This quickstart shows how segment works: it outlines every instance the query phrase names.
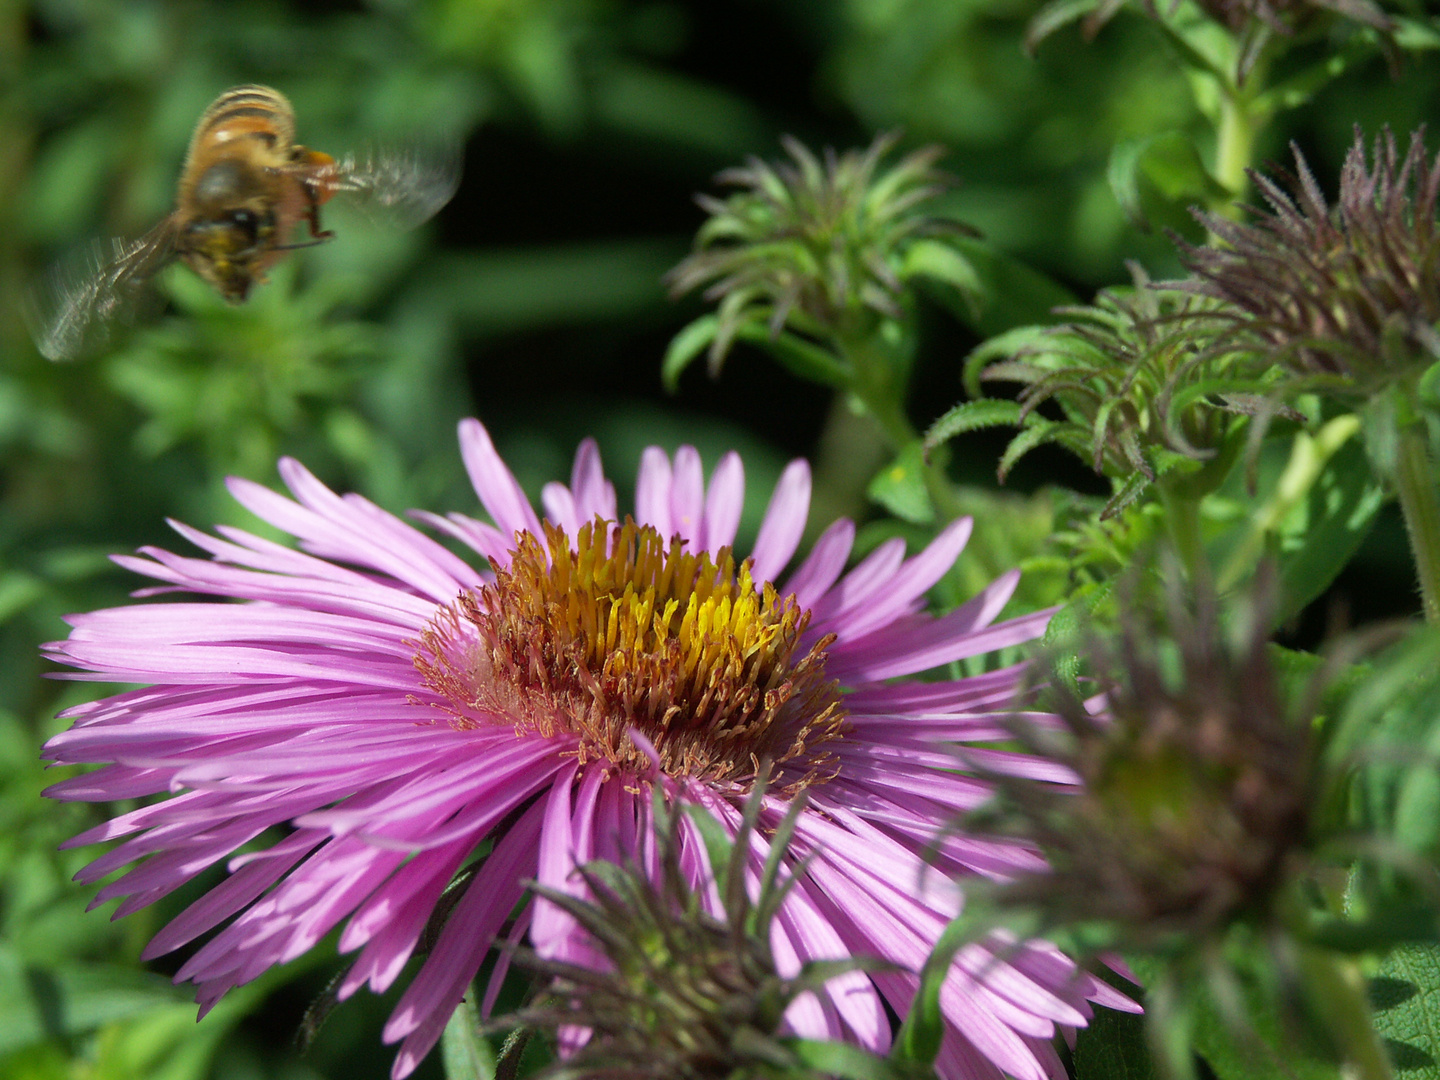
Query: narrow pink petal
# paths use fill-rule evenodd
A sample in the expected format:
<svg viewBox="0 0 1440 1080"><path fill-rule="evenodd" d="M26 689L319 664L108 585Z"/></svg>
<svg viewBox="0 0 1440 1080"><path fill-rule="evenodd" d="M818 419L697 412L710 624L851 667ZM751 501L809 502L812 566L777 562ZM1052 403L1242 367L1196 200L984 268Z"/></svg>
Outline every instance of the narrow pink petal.
<svg viewBox="0 0 1440 1080"><path fill-rule="evenodd" d="M311 832L298 832L270 848L268 859L253 861L235 871L223 882L192 903L152 938L141 953L141 959L149 961L192 941L253 901L315 848L325 837Z"/></svg>
<svg viewBox="0 0 1440 1080"><path fill-rule="evenodd" d="M712 473L704 510L705 523L703 533L697 541L697 546L713 553L722 547L733 545L743 509L744 499L744 477L743 464L739 455L732 451L722 457Z"/></svg>
<svg viewBox="0 0 1440 1080"><path fill-rule="evenodd" d="M671 516L671 502L672 472L669 458L660 448L651 446L644 450L637 477L635 498L636 502L635 516L638 524L653 526L664 540L668 541L674 533Z"/></svg>
<svg viewBox="0 0 1440 1080"><path fill-rule="evenodd" d="M854 523L848 519L839 519L822 534L803 563L788 580L782 591L783 594L793 594L799 607L810 609L834 584L843 570L853 544L855 533Z"/></svg>
<svg viewBox="0 0 1440 1080"><path fill-rule="evenodd" d="M682 445L675 454L670 502L670 518L672 529L679 534L689 550L698 550L703 541L705 498L703 467L698 451L692 446Z"/></svg>
<svg viewBox="0 0 1440 1080"><path fill-rule="evenodd" d="M913 616L863 637L838 643L830 652L830 673L844 682L869 682L924 671L942 664L1028 641L1042 634L1054 610L1048 610L1021 617L993 627L986 628L1008 601L1018 582L1018 571L1004 575L967 603L942 617Z"/></svg>
<svg viewBox="0 0 1440 1080"><path fill-rule="evenodd" d="M827 633L837 628L831 622L838 622L848 613L862 608L898 570L904 561L905 545L903 540L897 537L884 542L868 555L835 586L827 591L809 606L814 618L811 629L814 634Z"/></svg>
<svg viewBox="0 0 1440 1080"><path fill-rule="evenodd" d="M571 826L571 789L578 767L573 764L558 774L545 803L544 820L538 850L537 882L564 892L575 864ZM567 913L543 898L536 898L531 938L537 952L546 957L555 955L573 925Z"/></svg>
<svg viewBox="0 0 1440 1080"><path fill-rule="evenodd" d="M460 422L459 434L462 456L473 486L482 504L494 520L503 535L510 538L517 532L525 531L538 536L542 534L539 521L524 491L496 451L487 431L478 420L466 419Z"/></svg>
<svg viewBox="0 0 1440 1080"><path fill-rule="evenodd" d="M444 517L424 511L411 511L414 517L441 532L459 540L487 559L494 568L508 565L514 542L493 526L459 513L452 512Z"/></svg>
<svg viewBox="0 0 1440 1080"><path fill-rule="evenodd" d="M432 1048L478 970L492 940L521 895L520 881L533 873L543 814L539 805L526 814L504 835L451 913L433 951L400 1000L385 1027L382 1037L386 1043L404 1039L391 1073L393 1080L403 1080Z"/></svg>
<svg viewBox="0 0 1440 1080"><path fill-rule="evenodd" d="M768 505L752 554L754 565L752 572L756 583L775 582L798 546L807 519L811 493L811 474L807 461L796 459L786 467Z"/></svg>
<svg viewBox="0 0 1440 1080"><path fill-rule="evenodd" d="M923 600L924 594L950 570L971 535L974 520L967 517L954 520L919 554L907 561L885 585L882 595L862 610L832 624L843 640L862 636L913 610Z"/></svg>
<svg viewBox="0 0 1440 1080"><path fill-rule="evenodd" d="M597 517L607 521L618 521L616 492L612 484L605 479L599 449L594 439L587 438L578 446L571 477L571 489L578 522L583 525Z"/></svg>
<svg viewBox="0 0 1440 1080"><path fill-rule="evenodd" d="M546 518L551 522L561 527L572 540L576 535L580 524L571 491L563 485L552 481L543 486L541 496Z"/></svg>

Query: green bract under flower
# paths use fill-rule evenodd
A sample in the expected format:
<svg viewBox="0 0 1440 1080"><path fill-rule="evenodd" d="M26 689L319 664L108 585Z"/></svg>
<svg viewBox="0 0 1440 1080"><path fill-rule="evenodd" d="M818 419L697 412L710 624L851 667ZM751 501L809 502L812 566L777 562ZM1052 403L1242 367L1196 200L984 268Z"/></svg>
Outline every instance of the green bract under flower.
<svg viewBox="0 0 1440 1080"><path fill-rule="evenodd" d="M1440 187L1440 162L1427 160L1422 130L1414 133L1403 160L1388 128L1376 140L1370 167L1359 130L1341 171L1339 199L1332 208L1296 148L1296 174L1283 176L1284 184L1258 174L1251 174L1271 210L1250 223L1235 223L1206 213L1198 216L1224 246L1181 246L1187 263L1196 276L1188 288L1223 301L1227 307L1209 316L1221 320L1227 340L1291 371L1305 389L1318 389L1353 401L1364 400L1386 385L1414 377L1440 359L1440 231L1435 220Z"/></svg>
<svg viewBox="0 0 1440 1080"><path fill-rule="evenodd" d="M1142 270L1132 264L1135 289L1102 291L1093 306L1061 309L1070 321L1056 327L1024 327L988 341L973 352L966 364L966 383L972 398L980 398L982 381L1005 381L1025 384L1017 401L978 400L962 404L935 423L925 441L932 446L973 427L1010 423L1021 428L1002 457L998 471L1001 482L1025 453L1050 442L1067 448L1115 483L1116 491L1105 511L1107 517L1124 508L1156 480L1176 469L1190 473L1217 456L1242 417L1264 409L1265 381L1255 360L1233 349L1216 349L1193 319L1215 308L1212 302L1150 286ZM1059 407L1060 419L1038 411L1048 401Z"/></svg>
<svg viewBox="0 0 1440 1080"><path fill-rule="evenodd" d="M907 279L922 274L962 286L974 278L965 261L945 240L970 231L954 221L925 214L921 208L943 190L948 179L933 167L943 150L932 146L911 153L887 169L881 165L896 138L879 136L866 151L826 152L822 160L794 138L783 140L792 162L772 165L753 158L745 167L722 171L717 180L741 189L725 200L702 194L696 198L710 216L697 235L695 252L673 269L666 279L674 296L704 287L706 300L719 300L718 320L709 341L709 364L717 370L742 326L764 327L772 338L787 328L814 339L867 334L878 318L901 319Z"/></svg>
<svg viewBox="0 0 1440 1080"><path fill-rule="evenodd" d="M654 803L657 874L635 865L594 861L576 870L589 897L536 885L536 893L580 923L596 950L588 964L542 956L528 947L517 950L517 963L546 980L534 1004L488 1023L487 1029L545 1033L564 1045L567 1032L588 1028L588 1038L539 1075L543 1077L623 1076L641 1080L719 1080L742 1077L822 1078L830 1073L809 1067L806 1043L784 1033L784 1012L801 993L814 992L823 997L827 980L858 968L889 969L883 961L808 961L793 978L781 977L772 953L770 926L794 880L777 876L801 803L797 802L768 839L771 849L754 900L749 895L747 859L732 856L747 851L765 788L763 776L747 805L741 830L732 844L703 810L693 810L688 821L667 813L661 800ZM682 830L688 844L702 838L722 910L717 914L708 898L687 885L682 863ZM886 1062L873 1057L869 1074L883 1079L895 1075ZM523 1039L510 1042L512 1054L523 1050ZM869 1057L851 1046L847 1054Z"/></svg>
<svg viewBox="0 0 1440 1080"><path fill-rule="evenodd" d="M1004 901L1038 909L1050 924L1096 924L1118 946L1145 949L1200 949L1238 920L1273 918L1282 890L1308 858L1315 758L1308 720L1290 716L1267 651L1269 605L1261 602L1240 615L1243 625L1223 634L1212 601L1203 597L1192 612L1174 586L1166 601L1133 588L1122 599L1121 629L1114 643L1094 638L1084 651L1105 695L1099 716L1079 697L1060 690L1061 733L1018 722L1014 733L1031 748L1068 763L1083 783L1081 792L1068 794L1027 781L1000 777L997 821L1037 840L1054 872L1020 878L1000 891Z"/></svg>

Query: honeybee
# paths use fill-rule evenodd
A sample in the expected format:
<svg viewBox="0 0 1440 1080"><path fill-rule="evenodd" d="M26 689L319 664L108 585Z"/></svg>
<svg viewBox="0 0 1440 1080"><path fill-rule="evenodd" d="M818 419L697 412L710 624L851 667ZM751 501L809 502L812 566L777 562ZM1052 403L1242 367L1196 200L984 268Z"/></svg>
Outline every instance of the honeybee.
<svg viewBox="0 0 1440 1080"><path fill-rule="evenodd" d="M179 179L174 210L157 227L134 241L112 240L108 251L98 244L80 275L56 273L32 312L38 349L51 360L72 359L100 343L111 320L127 312L144 282L177 257L233 304L241 303L285 252L322 243L334 235L320 224L320 208L337 194L347 194L402 228L417 225L435 214L453 195L459 178L458 155L409 151L372 152L338 159L294 142L294 114L290 102L278 90L260 85L245 85L226 90L203 113L192 135ZM309 238L296 241L292 235L304 222Z"/></svg>

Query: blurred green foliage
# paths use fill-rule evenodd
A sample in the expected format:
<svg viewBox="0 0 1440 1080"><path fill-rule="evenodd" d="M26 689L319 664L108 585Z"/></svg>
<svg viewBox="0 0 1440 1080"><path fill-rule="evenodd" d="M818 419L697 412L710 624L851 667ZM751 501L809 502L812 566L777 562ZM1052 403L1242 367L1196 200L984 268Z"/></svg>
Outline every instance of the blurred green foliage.
<svg viewBox="0 0 1440 1080"><path fill-rule="evenodd" d="M749 492L742 548L786 459L817 454L817 528L835 513L874 515L864 491L881 460L853 460L845 405L764 364L755 348L738 343L720 380L689 370L673 397L661 391L660 360L671 334L700 314L699 301L670 305L661 282L702 219L690 196L749 154L774 159L781 132L844 149L898 128L904 149L938 142L961 183L938 199L941 212L981 230L965 252L988 293L980 315L939 292L921 303L909 416L919 431L959 397L962 360L978 338L1042 319L1050 306L1126 280L1122 259L1139 255L1159 275L1174 265L1170 244L1132 219L1153 190L1122 206L1112 190L1112 151L1204 129L1193 94L1154 25L1117 19L1088 45L1062 31L1027 58L1020 46L1040 0L326 0L0 0L0 688L0 1076L44 1080L380 1078L390 1063L375 1047L387 1003L363 996L339 1010L304 1059L288 1039L335 964L331 947L235 993L199 1027L184 994L136 968L141 944L211 878L115 924L81 914L92 892L67 883L87 856L57 847L108 810L42 802L38 751L59 709L92 696L46 678L36 645L64 634L63 613L120 603L133 584L105 555L169 540L162 519L253 526L223 492L227 473L273 482L275 457L293 453L337 488L361 491L387 508L475 509L453 442L456 419L480 415L529 491L566 472L575 442L594 434L623 490L645 444L696 444L709 465L732 446L744 454ZM64 366L41 359L25 327L26 296L50 265L96 237L139 235L169 211L183 150L201 110L227 85L272 83L294 101L301 142L327 151L420 139L464 141L466 174L453 204L416 233L389 232L337 207L326 215L336 241L292 256L245 307L229 308L181 267L158 278L156 314L120 328L108 354ZM1001 438L959 446L949 464L960 508L980 519L971 550L940 591L956 603L1011 565L1031 567L1022 596L1028 606L1058 601L1069 585L1045 538L1081 517L1072 501L1030 491L1055 478L1101 491L1064 455L1034 454L1002 497L992 492ZM1263 134L1261 159L1299 135L1322 173L1335 170L1354 121L1406 129L1436 106L1436 59L1408 57L1403 89L1378 59L1358 64ZM1386 518L1358 571L1404 594L1406 555ZM904 472L874 495L893 509L905 500ZM869 526L865 545L911 527L886 520ZM1174 174L1152 153L1146 184Z"/></svg>

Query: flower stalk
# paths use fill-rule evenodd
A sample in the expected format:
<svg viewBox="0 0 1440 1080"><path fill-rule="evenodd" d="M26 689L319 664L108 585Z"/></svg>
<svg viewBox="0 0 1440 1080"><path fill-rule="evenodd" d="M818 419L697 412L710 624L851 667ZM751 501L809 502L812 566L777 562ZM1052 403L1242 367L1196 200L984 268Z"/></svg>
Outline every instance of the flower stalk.
<svg viewBox="0 0 1440 1080"><path fill-rule="evenodd" d="M1421 419L1399 426L1394 482L1411 547L1421 594L1423 612L1427 623L1440 623L1440 499L1437 495L1435 475L1429 453L1426 426Z"/></svg>

